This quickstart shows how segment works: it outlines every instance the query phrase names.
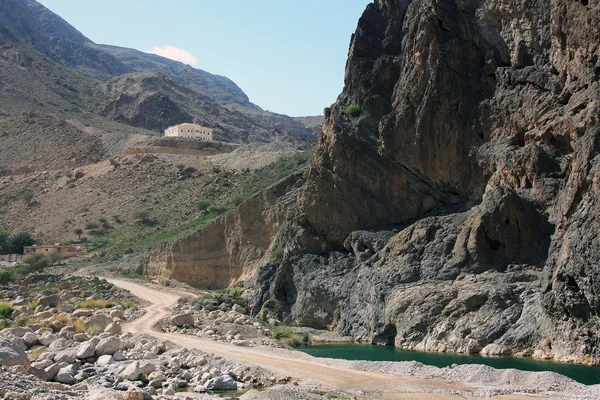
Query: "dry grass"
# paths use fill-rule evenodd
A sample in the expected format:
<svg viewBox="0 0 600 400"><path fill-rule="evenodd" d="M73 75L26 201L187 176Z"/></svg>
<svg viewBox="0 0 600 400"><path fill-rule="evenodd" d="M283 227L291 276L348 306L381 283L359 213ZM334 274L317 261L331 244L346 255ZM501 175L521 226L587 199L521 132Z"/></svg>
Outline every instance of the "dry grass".
<svg viewBox="0 0 600 400"><path fill-rule="evenodd" d="M28 352L28 357L30 361L33 361L37 359L43 354L49 351L48 350L46 347L42 346L40 346Z"/></svg>
<svg viewBox="0 0 600 400"><path fill-rule="evenodd" d="M93 325L85 326L84 324L84 329L86 329L88 333L89 333L93 335L97 335L105 331L100 326L96 324L91 324Z"/></svg>
<svg viewBox="0 0 600 400"><path fill-rule="evenodd" d="M78 319L72 319L65 315L58 315L53 318L54 321L58 321L68 326L74 326L75 328L75 332L77 333L81 333L90 332L90 328L85 326L84 322L82 320Z"/></svg>

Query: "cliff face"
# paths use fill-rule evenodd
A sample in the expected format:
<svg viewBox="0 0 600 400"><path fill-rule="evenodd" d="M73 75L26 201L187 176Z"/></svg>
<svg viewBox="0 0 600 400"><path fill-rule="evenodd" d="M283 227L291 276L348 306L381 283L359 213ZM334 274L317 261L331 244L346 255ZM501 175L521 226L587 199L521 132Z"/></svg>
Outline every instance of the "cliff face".
<svg viewBox="0 0 600 400"><path fill-rule="evenodd" d="M597 245L600 190L598 166L600 145L600 63L598 59L600 9L598 1L544 0L379 0L368 6L351 41L343 91L335 104L325 110L325 123L308 179L298 195L298 204L277 240L286 244L286 256L281 263L266 265L259 274L256 304L275 296L297 323L322 326L336 324L340 333L407 348L492 354L532 353L536 356L590 363L599 346L600 280L598 276L600 257ZM360 106L360 114L351 117L345 110L350 105Z"/></svg>
<svg viewBox="0 0 600 400"><path fill-rule="evenodd" d="M228 214L200 231L174 243L165 245L145 260L141 266L144 273L160 279L175 279L194 286L214 289L225 288L238 280L245 280L254 275L262 260L269 260L274 237L284 222L288 209L295 201L297 189L303 182L302 173L290 176L263 192L246 200Z"/></svg>

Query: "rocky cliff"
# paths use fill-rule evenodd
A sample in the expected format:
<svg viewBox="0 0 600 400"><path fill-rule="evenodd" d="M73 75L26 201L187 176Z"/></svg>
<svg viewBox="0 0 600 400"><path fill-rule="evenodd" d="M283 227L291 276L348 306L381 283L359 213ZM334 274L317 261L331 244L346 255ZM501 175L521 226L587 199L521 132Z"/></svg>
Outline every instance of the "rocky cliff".
<svg viewBox="0 0 600 400"><path fill-rule="evenodd" d="M325 123L307 181L298 194L298 202L275 240L286 245L283 261L266 265L258 272L256 297L257 307L268 298L277 298L295 323L316 326L336 326L339 332L359 339L414 349L491 354L531 354L535 357L598 363L600 296L598 237L600 123L599 2L562 0L377 0L366 9L351 40L343 93L325 113Z"/></svg>
<svg viewBox="0 0 600 400"><path fill-rule="evenodd" d="M273 239L283 224L290 206L295 204L296 192L303 182L303 172L299 172L284 179L265 191L246 200L228 214L200 231L176 242L163 245L144 260L140 266L141 272L159 279L174 279L195 286L214 289L224 288L237 281L247 280L255 274L262 261L271 259L274 249Z"/></svg>

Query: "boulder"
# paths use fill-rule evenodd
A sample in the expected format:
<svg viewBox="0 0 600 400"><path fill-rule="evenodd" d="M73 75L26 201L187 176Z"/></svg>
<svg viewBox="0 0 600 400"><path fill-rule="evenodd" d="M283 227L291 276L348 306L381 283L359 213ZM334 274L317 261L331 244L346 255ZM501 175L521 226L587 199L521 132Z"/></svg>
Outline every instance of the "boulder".
<svg viewBox="0 0 600 400"><path fill-rule="evenodd" d="M92 389L86 394L85 400L123 400L123 395L116 391L108 389L100 388Z"/></svg>
<svg viewBox="0 0 600 400"><path fill-rule="evenodd" d="M211 390L237 390L237 384L233 378L229 375L221 375L217 377L211 379L205 384L206 389Z"/></svg>
<svg viewBox="0 0 600 400"><path fill-rule="evenodd" d="M90 337L88 334L84 333L77 333L73 335L73 340L74 340L78 342L84 342L90 339Z"/></svg>
<svg viewBox="0 0 600 400"><path fill-rule="evenodd" d="M29 347L39 344L38 336L31 332L28 332L23 335L23 340L25 344Z"/></svg>
<svg viewBox="0 0 600 400"><path fill-rule="evenodd" d="M96 365L100 367L104 367L110 364L114 361L113 357L110 355L103 355L99 357L96 362Z"/></svg>
<svg viewBox="0 0 600 400"><path fill-rule="evenodd" d="M79 345L76 355L78 359L84 359L95 356L96 347L93 342L84 342Z"/></svg>
<svg viewBox="0 0 600 400"><path fill-rule="evenodd" d="M192 314L188 313L183 313L185 314L179 314L172 317L171 316L171 321L172 325L179 327L181 327L185 325L193 326L194 324L194 318Z"/></svg>
<svg viewBox="0 0 600 400"><path fill-rule="evenodd" d="M63 372L59 372L54 378L53 380L56 382L62 383L64 384L71 385L75 383L75 379L74 378L71 374Z"/></svg>
<svg viewBox="0 0 600 400"><path fill-rule="evenodd" d="M113 334L121 334L122 330L121 324L117 322L112 322L114 323L110 323L104 330L104 332L110 333Z"/></svg>
<svg viewBox="0 0 600 400"><path fill-rule="evenodd" d="M46 333L39 337L39 341L41 345L46 346L48 346L58 340L58 337L55 335L51 333Z"/></svg>
<svg viewBox="0 0 600 400"><path fill-rule="evenodd" d="M0 365L7 366L7 367L14 366L22 366L29 370L30 364L29 359L23 348L15 344L14 341L2 340L0 343Z"/></svg>
<svg viewBox="0 0 600 400"><path fill-rule="evenodd" d="M14 336L23 338L26 333L31 333L34 331L33 330L27 327L13 327L15 328L11 328L7 329L8 333L12 334Z"/></svg>
<svg viewBox="0 0 600 400"><path fill-rule="evenodd" d="M137 380L140 374L139 363L138 361L134 361L134 362L130 364L120 373L120 377L127 380L133 381Z"/></svg>
<svg viewBox="0 0 600 400"><path fill-rule="evenodd" d="M53 380L58 373L59 373L61 368L59 364L53 364L45 368L45 370L48 376L48 380Z"/></svg>
<svg viewBox="0 0 600 400"><path fill-rule="evenodd" d="M98 313L91 316L85 320L85 326L88 327L97 327L102 330L103 330L109 325L112 323L112 318L106 314L102 314Z"/></svg>
<svg viewBox="0 0 600 400"><path fill-rule="evenodd" d="M126 393L123 396L123 400L144 400L144 395L142 391L136 387L130 386Z"/></svg>
<svg viewBox="0 0 600 400"><path fill-rule="evenodd" d="M50 307L56 307L60 301L60 296L56 294L51 294L53 295L44 296L39 299L38 304L39 306Z"/></svg>
<svg viewBox="0 0 600 400"><path fill-rule="evenodd" d="M74 318L85 317L89 317L93 315L94 311L90 309L76 309L72 314L72 315Z"/></svg>
<svg viewBox="0 0 600 400"><path fill-rule="evenodd" d="M122 350L125 346L123 342L120 338L113 336L109 337L101 340L96 346L96 350L95 354L98 356L105 355L111 355L118 350Z"/></svg>

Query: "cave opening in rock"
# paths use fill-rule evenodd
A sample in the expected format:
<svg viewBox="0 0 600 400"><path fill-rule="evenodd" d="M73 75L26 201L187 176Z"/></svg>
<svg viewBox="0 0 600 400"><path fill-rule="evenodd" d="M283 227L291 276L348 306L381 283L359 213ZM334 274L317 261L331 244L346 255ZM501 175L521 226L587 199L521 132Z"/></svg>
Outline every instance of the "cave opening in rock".
<svg viewBox="0 0 600 400"><path fill-rule="evenodd" d="M373 345L391 346L395 345L395 339L397 335L397 330L394 324L387 324L383 332L380 334L373 337L372 342Z"/></svg>

